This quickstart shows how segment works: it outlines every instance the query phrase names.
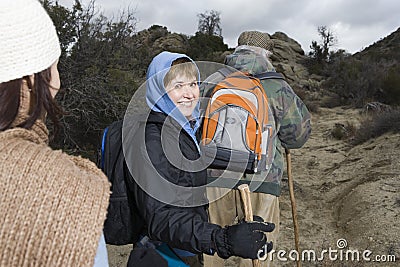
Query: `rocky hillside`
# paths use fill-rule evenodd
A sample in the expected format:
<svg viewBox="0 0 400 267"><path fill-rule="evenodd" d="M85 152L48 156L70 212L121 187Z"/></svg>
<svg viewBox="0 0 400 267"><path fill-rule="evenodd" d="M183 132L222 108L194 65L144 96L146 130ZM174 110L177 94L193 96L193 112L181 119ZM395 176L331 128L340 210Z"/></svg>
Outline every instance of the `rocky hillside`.
<svg viewBox="0 0 400 267"><path fill-rule="evenodd" d="M310 77L310 76L304 64L306 57L304 52L299 43L282 32L276 32L270 36L274 43L273 54L271 59L278 72L283 73L288 81L294 88L301 89L305 89L309 88L311 77L314 81L319 78L315 76ZM164 50L189 54L190 56L193 48L190 44L190 39L192 37L181 34L168 32L168 28L156 25L137 33L135 40L136 46L142 50L146 49L146 54L151 55L155 55ZM225 55L233 51L221 50L223 51L217 51L212 54L212 61L223 62ZM207 45L214 45L211 43L204 43L202 49L207 52ZM204 58L200 58L200 60L204 60Z"/></svg>
<svg viewBox="0 0 400 267"><path fill-rule="evenodd" d="M354 57L359 59L368 58L372 58L378 60L385 60L400 63L400 27L398 29L389 35L390 36L385 37L364 49L364 50L358 53L354 54Z"/></svg>

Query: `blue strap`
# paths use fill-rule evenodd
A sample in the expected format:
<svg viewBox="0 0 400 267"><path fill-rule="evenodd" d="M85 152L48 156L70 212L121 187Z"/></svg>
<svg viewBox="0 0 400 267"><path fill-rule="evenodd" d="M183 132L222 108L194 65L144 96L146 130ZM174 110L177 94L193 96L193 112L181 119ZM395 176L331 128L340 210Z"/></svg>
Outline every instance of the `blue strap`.
<svg viewBox="0 0 400 267"><path fill-rule="evenodd" d="M156 247L157 252L165 259L166 259L168 263L168 267L190 267L181 260L169 247L166 243L162 243L162 244Z"/></svg>
<svg viewBox="0 0 400 267"><path fill-rule="evenodd" d="M172 248L173 250L178 256L183 257L190 257L195 256L197 255L193 253L188 251L176 248Z"/></svg>
<svg viewBox="0 0 400 267"><path fill-rule="evenodd" d="M108 131L108 127L106 128L105 129L103 133L102 141L101 152L101 160L100 165L102 170L104 171L104 158L105 148L106 138Z"/></svg>
<svg viewBox="0 0 400 267"><path fill-rule="evenodd" d="M137 247L142 247L154 249L168 262L168 267L191 267L187 265L178 257L183 257L194 256L196 255L190 252L178 249L172 249L165 243L158 241L151 240L148 236L140 236L139 240L136 244Z"/></svg>

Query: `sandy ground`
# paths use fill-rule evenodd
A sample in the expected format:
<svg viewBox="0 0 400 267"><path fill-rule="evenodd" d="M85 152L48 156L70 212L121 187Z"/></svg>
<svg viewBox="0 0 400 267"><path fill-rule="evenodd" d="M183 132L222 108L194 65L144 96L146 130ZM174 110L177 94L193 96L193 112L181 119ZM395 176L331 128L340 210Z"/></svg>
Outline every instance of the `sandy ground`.
<svg viewBox="0 0 400 267"><path fill-rule="evenodd" d="M329 134L337 122L343 124L350 122L356 125L360 122L360 111L339 107L333 109L321 108L319 114L312 114L313 132L309 140L303 148L291 151L293 177L295 181L295 192L300 233L300 255L303 251L306 261L302 261L302 266L396 266L400 260L400 138L400 134L388 134L354 147L349 146L346 142L334 139ZM276 266L296 266L290 258L294 258L294 241L292 215L286 176L283 181L283 193L281 197L281 228L279 242L276 246L276 251L283 250L286 254L280 254L279 258L289 260L285 262L278 259L278 252L274 254ZM125 266L132 246L108 246L110 267ZM397 264L388 262L396 257Z"/></svg>
<svg viewBox="0 0 400 267"><path fill-rule="evenodd" d="M338 250L330 257L326 254L323 261L303 262L303 266L398 266L387 262L381 264L376 261L368 263L362 259L362 254L366 249L371 251L370 259L375 261L375 257L393 255L400 261L400 158L400 134L388 134L354 147L350 147L346 142L334 139L328 135L337 123L345 124L349 122L355 125L359 124L360 114L359 110L341 108L329 109L321 109L320 114L313 116L313 132L311 138L302 149L291 151L293 166L292 172L295 182L295 190L300 232L300 250L314 250L317 257L322 258L320 253L325 249ZM293 225L288 191L287 186L281 198L281 213L282 229L278 249L284 249L288 251L294 248ZM360 251L360 261L353 260L346 260L346 252L349 259L353 259L349 251ZM294 266L293 262L285 264L281 262L278 266ZM334 261L329 259L334 259L336 254L339 258ZM345 239L348 246L342 246ZM338 239L344 239L338 244ZM340 252L343 256L340 261Z"/></svg>

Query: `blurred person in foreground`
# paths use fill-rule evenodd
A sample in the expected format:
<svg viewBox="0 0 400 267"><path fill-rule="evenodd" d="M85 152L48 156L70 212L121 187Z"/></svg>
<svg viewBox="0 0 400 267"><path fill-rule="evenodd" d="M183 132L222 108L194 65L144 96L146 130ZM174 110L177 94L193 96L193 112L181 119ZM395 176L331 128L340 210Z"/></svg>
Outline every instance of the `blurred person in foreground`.
<svg viewBox="0 0 400 267"><path fill-rule="evenodd" d="M54 99L60 87L60 80L57 66L61 51L56 30L49 16L37 0L0 1L0 248L0 266L108 266L107 253L102 231L107 209L110 191L107 177L90 161L82 158L68 155L60 151L53 150L48 146L49 132L45 124L46 117L50 118L55 126L59 125L58 119L62 112Z"/></svg>

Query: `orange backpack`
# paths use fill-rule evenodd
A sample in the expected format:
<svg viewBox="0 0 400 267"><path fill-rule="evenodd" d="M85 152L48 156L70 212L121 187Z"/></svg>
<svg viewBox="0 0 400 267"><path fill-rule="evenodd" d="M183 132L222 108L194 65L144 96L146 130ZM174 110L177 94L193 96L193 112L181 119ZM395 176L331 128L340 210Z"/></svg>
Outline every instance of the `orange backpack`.
<svg viewBox="0 0 400 267"><path fill-rule="evenodd" d="M275 72L271 73L264 73L260 76L256 77L246 73L237 71L227 75L223 80L216 84L209 97L208 103L205 110L201 143L204 156L211 162L210 168L221 169L249 173L258 173L256 172L267 170L272 156L273 138L275 134L274 120L268 106L268 98L258 77L262 79L273 78L282 78L281 74Z"/></svg>

